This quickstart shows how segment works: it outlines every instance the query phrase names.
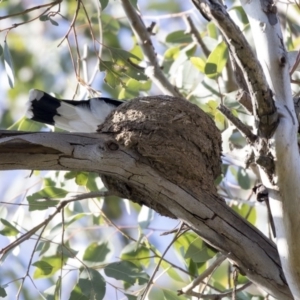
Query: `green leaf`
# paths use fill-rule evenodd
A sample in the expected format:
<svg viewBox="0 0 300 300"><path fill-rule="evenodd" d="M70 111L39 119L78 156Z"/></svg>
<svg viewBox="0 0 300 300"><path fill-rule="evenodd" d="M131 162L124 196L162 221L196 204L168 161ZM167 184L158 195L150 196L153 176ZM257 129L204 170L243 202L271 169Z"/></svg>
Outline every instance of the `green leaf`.
<svg viewBox="0 0 300 300"><path fill-rule="evenodd" d="M80 186L84 186L86 185L88 180L89 174L88 172L78 172L75 178L76 185L77 183Z"/></svg>
<svg viewBox="0 0 300 300"><path fill-rule="evenodd" d="M178 281L179 282L185 282L185 280L181 278L179 274L176 270L175 268L165 261L161 261L160 265L163 269L167 270L167 274L174 280ZM154 259L156 264L157 263L159 262L157 261L161 260L157 257ZM156 252L157 254L157 249Z"/></svg>
<svg viewBox="0 0 300 300"><path fill-rule="evenodd" d="M123 82L119 76L118 77L118 73L120 73L120 71L116 69L116 67L114 63L110 61L107 61L101 60L99 65L100 71L105 71L105 75L104 80L111 88L115 88L119 85L123 84Z"/></svg>
<svg viewBox="0 0 300 300"><path fill-rule="evenodd" d="M46 242L40 242L36 250L37 251L41 251L40 254L40 256L44 254L50 249L51 243L48 241L44 241Z"/></svg>
<svg viewBox="0 0 300 300"><path fill-rule="evenodd" d="M197 237L189 246L185 255L185 259L191 258L194 262L199 263L205 262L210 259L215 255L215 251L214 253L210 248L209 249L200 237Z"/></svg>
<svg viewBox="0 0 300 300"><path fill-rule="evenodd" d="M52 187L56 186L56 183L53 179L49 178L44 178L43 183L44 187Z"/></svg>
<svg viewBox="0 0 300 300"><path fill-rule="evenodd" d="M81 271L78 281L74 287L71 293L69 300L100 300L104 298L106 291L106 283L104 279L99 272L93 269L89 268L86 268Z"/></svg>
<svg viewBox="0 0 300 300"><path fill-rule="evenodd" d="M198 265L200 265L200 264L195 262L191 259L189 259L186 261L187 265L187 269L192 280L193 276L198 276L199 274L199 269ZM203 264L205 264L204 262Z"/></svg>
<svg viewBox="0 0 300 300"><path fill-rule="evenodd" d="M170 290L162 289L164 296L164 300L185 300L186 298L187 297L179 296L178 296L176 292Z"/></svg>
<svg viewBox="0 0 300 300"><path fill-rule="evenodd" d="M101 5L101 10L103 11L107 6L109 2L109 0L99 0Z"/></svg>
<svg viewBox="0 0 300 300"><path fill-rule="evenodd" d="M228 285L228 263L229 262L225 261L223 263L216 268L212 274L212 278L211 276L212 281L211 281L214 287L223 291Z"/></svg>
<svg viewBox="0 0 300 300"><path fill-rule="evenodd" d="M150 80L143 82L138 81L132 78L128 80L125 86L125 87L122 88L118 96L119 99L130 99L139 96L140 92L143 91L149 91L151 87L152 84Z"/></svg>
<svg viewBox="0 0 300 300"><path fill-rule="evenodd" d="M34 277L35 279L42 278L46 278L50 277L63 267L67 260L66 256L62 258L61 255L53 255L55 256L44 257L40 260L33 263L32 265L37 267L37 268L34 273Z"/></svg>
<svg viewBox="0 0 300 300"><path fill-rule="evenodd" d="M40 131L41 128L46 126L42 124L32 120L28 119L25 117L22 118L22 119L16 122L16 123L9 127L9 130L29 131Z"/></svg>
<svg viewBox="0 0 300 300"><path fill-rule="evenodd" d="M193 65L199 70L200 70L200 72L204 74L205 72L205 65L206 63L202 58L198 57L191 57L190 60Z"/></svg>
<svg viewBox="0 0 300 300"><path fill-rule="evenodd" d="M195 233L191 232L188 232L181 236L180 237L180 238L176 240L174 244L175 248L176 249L178 253L182 255L182 257L185 257L185 254L187 250L188 249L190 244L198 237Z"/></svg>
<svg viewBox="0 0 300 300"><path fill-rule="evenodd" d="M147 267L149 266L150 262L150 250L147 248L139 244L134 242L127 245L123 249L121 253L121 259L124 261L130 261L135 264L138 268Z"/></svg>
<svg viewBox="0 0 300 300"><path fill-rule="evenodd" d="M99 191L100 189L100 188L97 183L98 180L99 182L99 174L91 172L89 172L88 179L86 185L87 188L91 191Z"/></svg>
<svg viewBox="0 0 300 300"><path fill-rule="evenodd" d="M231 173L235 178L238 183L241 187L242 188L248 190L246 189L250 189L251 185L251 182L249 176L247 172L244 168L238 167L238 168L234 166L229 166L229 168L228 168Z"/></svg>
<svg viewBox="0 0 300 300"><path fill-rule="evenodd" d="M107 242L103 243L99 243L93 242L95 243L90 244L85 251L85 252L83 256L83 260L90 262L100 263L101 262L105 261L107 254L111 252L111 250L108 246L108 244Z"/></svg>
<svg viewBox="0 0 300 300"><path fill-rule="evenodd" d="M246 204L242 204L244 205L237 205L239 206L234 205L233 204L232 209L244 218L248 217L247 218L247 219L251 224L255 224L257 217L256 209Z"/></svg>
<svg viewBox="0 0 300 300"><path fill-rule="evenodd" d="M50 21L52 25L57 26L59 26L58 22L57 22L51 18L49 18L49 22Z"/></svg>
<svg viewBox="0 0 300 300"><path fill-rule="evenodd" d="M64 178L68 180L76 178L76 177L78 173L77 171L68 171L70 172L66 172L64 176Z"/></svg>
<svg viewBox="0 0 300 300"><path fill-rule="evenodd" d="M4 64L10 87L13 88L14 86L14 69L11 57L10 51L8 47L6 40L4 43Z"/></svg>
<svg viewBox="0 0 300 300"><path fill-rule="evenodd" d="M224 128L225 118L224 116L220 111L216 110L214 116L215 121L218 128L223 131Z"/></svg>
<svg viewBox="0 0 300 300"><path fill-rule="evenodd" d="M107 265L104 269L106 276L114 278L118 280L121 280L131 285L135 285L136 280L140 286L141 285L147 283L149 279L149 276L140 268L139 268L134 264L130 262L126 261L120 261L122 262L118 262L112 263Z"/></svg>
<svg viewBox="0 0 300 300"><path fill-rule="evenodd" d="M207 26L208 34L210 37L216 40L217 40L219 36L218 31L216 26L213 22L209 22Z"/></svg>
<svg viewBox="0 0 300 300"><path fill-rule="evenodd" d="M175 31L171 33L166 36L166 42L168 43L183 44L181 43L187 44L192 42L192 39L190 34L188 34L183 30L178 30L180 31Z"/></svg>
<svg viewBox="0 0 300 300"><path fill-rule="evenodd" d="M216 47L210 54L207 60L205 67L205 74L210 78L216 78L221 73L223 69L226 64L228 57L228 51L226 43L224 41L220 43L216 46Z"/></svg>
<svg viewBox="0 0 300 300"><path fill-rule="evenodd" d="M0 297L3 298L7 296L7 294L4 288L2 287L0 287Z"/></svg>
<svg viewBox="0 0 300 300"><path fill-rule="evenodd" d="M59 276L58 281L57 279L56 284L50 287L46 290L44 292L45 295L47 300L58 300L60 299L61 283L62 283L61 276Z"/></svg>
<svg viewBox="0 0 300 300"><path fill-rule="evenodd" d="M43 15L39 17L39 20L45 22L43 21L48 21L49 20L49 16L47 15Z"/></svg>
<svg viewBox="0 0 300 300"><path fill-rule="evenodd" d="M109 15L102 13L101 16L101 20L104 34L105 33L114 34L116 35L120 29L120 23L114 18L110 15Z"/></svg>
<svg viewBox="0 0 300 300"><path fill-rule="evenodd" d="M3 48L0 43L0 57L3 53Z"/></svg>
<svg viewBox="0 0 300 300"><path fill-rule="evenodd" d="M151 81L141 82L136 80L132 78L128 80L126 84L126 88L127 90L136 91L148 91L151 87Z"/></svg>
<svg viewBox="0 0 300 300"><path fill-rule="evenodd" d="M19 230L9 222L6 220L1 218L0 220L1 222L5 227L1 230L0 229L0 234L4 236L16 236L19 232Z"/></svg>
<svg viewBox="0 0 300 300"><path fill-rule="evenodd" d="M38 261L34 263L31 265L38 267L36 268L40 269L40 273L43 275L47 275L51 274L51 273L53 269L52 265L51 265L45 261Z"/></svg>
<svg viewBox="0 0 300 300"><path fill-rule="evenodd" d="M127 298L129 300L138 300L138 297L133 295L124 293L124 294Z"/></svg>
<svg viewBox="0 0 300 300"><path fill-rule="evenodd" d="M174 46L176 47L171 47L166 50L164 54L164 56L166 59L170 59L174 60L179 57L180 51L180 47L178 46Z"/></svg>
<svg viewBox="0 0 300 300"><path fill-rule="evenodd" d="M104 79L105 81L110 87L115 88L119 85L124 85L124 81L126 81L131 78L140 81L145 81L149 78L144 74L144 69L138 66L136 63L140 61L139 57L129 52L122 49L114 48L108 48L107 51L110 58L109 60L100 60L100 71L105 71L106 75Z"/></svg>
<svg viewBox="0 0 300 300"><path fill-rule="evenodd" d="M61 255L62 254L64 258L75 258L78 253L79 252L75 250L70 247L69 243L67 243L63 245L59 245L57 249L57 253Z"/></svg>
<svg viewBox="0 0 300 300"><path fill-rule="evenodd" d="M38 192L33 194L32 195L27 197L27 199L29 203L29 211L40 210L44 210L50 207L53 207L55 206L60 202L56 200L52 200L52 198L64 198L68 193L69 192L65 190L60 188L52 187L45 187L45 188Z"/></svg>
<svg viewBox="0 0 300 300"><path fill-rule="evenodd" d="M248 174L246 170L243 168L239 168L237 176L238 180L238 182L241 188L246 190L250 189L251 185L250 179Z"/></svg>

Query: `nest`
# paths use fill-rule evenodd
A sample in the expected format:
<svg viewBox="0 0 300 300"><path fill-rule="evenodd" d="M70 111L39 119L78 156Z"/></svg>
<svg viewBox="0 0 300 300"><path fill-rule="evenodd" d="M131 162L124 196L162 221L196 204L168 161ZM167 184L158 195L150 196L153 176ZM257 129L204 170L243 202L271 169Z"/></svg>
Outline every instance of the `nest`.
<svg viewBox="0 0 300 300"><path fill-rule="evenodd" d="M159 173L163 177L194 194L216 193L214 181L221 172L221 136L212 119L197 106L183 99L166 96L153 96L149 97L140 97L124 103L111 113L103 124L99 126L98 132L112 136L118 143L137 152L143 160ZM160 209L161 205L154 200L148 201L141 191L135 191L133 187L129 187L107 176L103 176L103 181L110 190L118 191L121 196L151 207L163 215L173 216Z"/></svg>

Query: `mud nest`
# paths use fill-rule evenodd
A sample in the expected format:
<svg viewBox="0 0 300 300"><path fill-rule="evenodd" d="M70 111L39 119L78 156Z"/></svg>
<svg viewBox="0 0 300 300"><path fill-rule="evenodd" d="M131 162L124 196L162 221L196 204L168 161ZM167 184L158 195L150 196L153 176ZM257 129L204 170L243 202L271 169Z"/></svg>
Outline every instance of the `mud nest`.
<svg viewBox="0 0 300 300"><path fill-rule="evenodd" d="M221 135L211 118L195 105L183 99L166 96L140 97L127 102L118 107L113 113L109 115L104 124L99 127L98 132L111 135L117 142L137 152L148 164L165 178L196 195L206 193L217 193L213 182L221 172ZM159 203L150 202L139 192L123 186L112 178L104 176L103 180L109 189L117 191L123 196L140 203L148 205L160 213L172 217L168 212L161 208ZM145 200L136 200L131 197L140 197Z"/></svg>

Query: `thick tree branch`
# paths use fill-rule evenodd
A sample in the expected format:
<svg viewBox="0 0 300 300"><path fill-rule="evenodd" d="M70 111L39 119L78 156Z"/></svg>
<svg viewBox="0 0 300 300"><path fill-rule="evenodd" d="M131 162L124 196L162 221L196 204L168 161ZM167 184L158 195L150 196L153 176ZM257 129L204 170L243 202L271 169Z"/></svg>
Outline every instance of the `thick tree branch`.
<svg viewBox="0 0 300 300"><path fill-rule="evenodd" d="M249 90L253 105L256 119L258 126L258 132L260 136L268 138L274 133L278 123L278 117L273 99L273 95L270 89L260 64L257 59L242 32L230 17L225 8L219 1L193 0L194 5L200 10L207 14L218 27L226 40L230 51L233 57L241 69Z"/></svg>
<svg viewBox="0 0 300 300"><path fill-rule="evenodd" d="M6 131L0 133L0 153L1 159L0 170L26 169L49 170L77 170L97 172L102 175L111 177L123 184L124 188L138 189L143 198L133 200L142 202L147 198L153 202L152 208L157 202L173 215L182 220L209 243L224 253L230 253L229 258L254 282L262 286L270 293L280 299L292 299L281 269L277 252L274 244L248 223L235 213L217 195L196 192L197 196L190 190L186 190L169 181L151 167L135 152L126 148L107 135L99 134L39 133L11 133Z"/></svg>

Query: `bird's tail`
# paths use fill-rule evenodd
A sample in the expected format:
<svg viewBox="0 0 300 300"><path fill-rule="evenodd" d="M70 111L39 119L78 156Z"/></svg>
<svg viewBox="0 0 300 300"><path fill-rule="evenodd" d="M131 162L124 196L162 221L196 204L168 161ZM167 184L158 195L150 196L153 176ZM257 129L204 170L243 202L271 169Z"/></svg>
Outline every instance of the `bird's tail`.
<svg viewBox="0 0 300 300"><path fill-rule="evenodd" d="M32 89L29 94L29 106L27 112L27 117L32 120L43 123L55 126L68 131L89 132L96 132L98 125L104 122L107 115L115 108L123 102L107 98L93 98L89 100L80 101L64 100L60 100L40 90Z"/></svg>

